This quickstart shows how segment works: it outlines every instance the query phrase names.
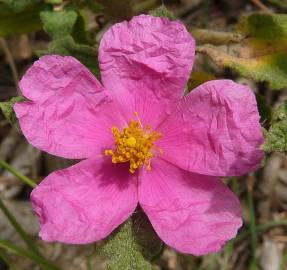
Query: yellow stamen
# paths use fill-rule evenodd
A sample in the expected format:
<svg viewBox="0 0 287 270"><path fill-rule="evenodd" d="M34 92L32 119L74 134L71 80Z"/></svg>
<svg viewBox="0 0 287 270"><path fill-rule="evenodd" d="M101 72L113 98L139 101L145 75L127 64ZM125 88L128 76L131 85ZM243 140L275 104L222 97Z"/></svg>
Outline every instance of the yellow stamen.
<svg viewBox="0 0 287 270"><path fill-rule="evenodd" d="M129 137L126 142L127 142L127 146L131 147L135 147L136 143L136 139L133 137Z"/></svg>
<svg viewBox="0 0 287 270"><path fill-rule="evenodd" d="M110 155L112 158L112 163L118 163L129 162L130 166L129 171L133 173L144 165L149 172L151 169L151 164L150 160L154 155L153 150L158 150L162 155L162 150L154 145L154 142L161 137L160 133L153 131L149 125L143 127L140 121L137 113L135 113L137 120L131 120L128 126L122 130L120 130L116 127L112 127L112 132L114 137L115 143L115 150L108 149L104 151L104 155Z"/></svg>

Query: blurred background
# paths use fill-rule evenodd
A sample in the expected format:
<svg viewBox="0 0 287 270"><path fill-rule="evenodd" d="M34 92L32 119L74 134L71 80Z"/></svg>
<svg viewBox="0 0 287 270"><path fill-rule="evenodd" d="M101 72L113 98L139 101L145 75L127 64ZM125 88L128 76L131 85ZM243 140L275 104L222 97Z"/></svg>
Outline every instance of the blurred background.
<svg viewBox="0 0 287 270"><path fill-rule="evenodd" d="M230 57L237 57L234 61L240 63L243 54L250 53L246 58L261 57L250 51L245 42L249 35L235 30L242 16L255 12L267 14L287 13L287 2L283 0L262 1L258 0L168 0L163 1L151 0L81 0L77 1L55 0L42 1L28 0L0 0L0 102L5 102L19 95L18 81L30 65L41 55L49 53L56 53L75 56L90 68L95 74L99 75L97 67L97 47L105 30L115 22L130 18L137 14L150 12L159 7L158 11L167 16L175 16L184 22L196 40L198 47L195 63L187 89L190 90L202 82L216 78L230 78L236 81L250 85L256 94L259 101L262 125L268 130L270 124L271 110L287 99L286 87L276 86L277 74L267 83L253 75L251 71L245 72L236 66L224 65L220 62L223 52ZM0 112L0 203L0 270L13 269L20 270L53 269L76 270L92 269L101 270L107 268L106 259L98 253L96 245L78 246L44 243L38 237L38 221L32 211L29 196L32 188L20 179L25 175L38 183L52 171L67 167L75 162L58 158L39 151L28 144L17 128L12 112L6 111L6 117ZM153 259L153 269L170 270L244 270L248 269L281 270L287 269L287 157L282 153L270 150L265 160L263 168L252 174L224 180L240 198L244 214L244 225L236 239L229 242L221 253L200 257L196 257L180 254L169 248L162 249L157 257ZM60 12L64 10L73 10L77 15L72 23L68 17L59 22L65 31L66 39L59 40L50 29L59 25L52 21L53 12ZM54 264L56 268L41 263L42 255ZM41 252L40 259L34 254L32 246L36 246ZM286 40L278 50L287 51ZM281 76L287 76L285 64ZM272 88L280 88L280 91L273 91ZM210 52L208 44L213 46ZM14 175L21 173L20 178ZM12 167L7 169L7 163ZM8 171L14 170L14 174Z"/></svg>

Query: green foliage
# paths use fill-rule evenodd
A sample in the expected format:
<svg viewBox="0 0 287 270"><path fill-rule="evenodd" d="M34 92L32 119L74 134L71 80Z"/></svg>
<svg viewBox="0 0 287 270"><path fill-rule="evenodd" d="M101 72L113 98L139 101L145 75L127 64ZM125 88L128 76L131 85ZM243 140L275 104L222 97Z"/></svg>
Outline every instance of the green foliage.
<svg viewBox="0 0 287 270"><path fill-rule="evenodd" d="M151 15L157 17L165 17L171 20L176 20L177 18L176 16L163 5L159 7L158 8L151 11L150 14Z"/></svg>
<svg viewBox="0 0 287 270"><path fill-rule="evenodd" d="M33 188L34 188L38 185L35 182L26 176L22 174L16 169L14 168L4 161L0 159L0 168L4 168L3 169L8 171L15 176L20 180L22 181L29 186Z"/></svg>
<svg viewBox="0 0 287 270"><path fill-rule="evenodd" d="M25 100L23 97L19 96L17 97L15 97L10 100L6 102L0 102L0 108L2 111L7 120L9 121L11 125L14 125L19 129L17 118L13 109L13 105L14 106L16 102L20 102Z"/></svg>
<svg viewBox="0 0 287 270"><path fill-rule="evenodd" d="M45 0L46 3L55 4L60 4L64 1L62 0Z"/></svg>
<svg viewBox="0 0 287 270"><path fill-rule="evenodd" d="M16 266L14 266L14 262L10 257L8 254L4 253L4 251L0 250L0 264L2 260L6 265L7 265L9 270L17 270Z"/></svg>
<svg viewBox="0 0 287 270"><path fill-rule="evenodd" d="M9 8L10 9L17 13L17 12L21 12L28 8L31 8L34 4L34 6L42 2L42 0L0 0L0 3L6 4L3 7L3 9Z"/></svg>
<svg viewBox="0 0 287 270"><path fill-rule="evenodd" d="M270 124L271 120L271 116L272 112L271 108L266 102L265 97L259 94L256 94L256 99L259 113L260 117L260 121L262 125L266 127Z"/></svg>
<svg viewBox="0 0 287 270"><path fill-rule="evenodd" d="M80 9L79 11L78 9L78 14L77 19L74 25L72 33L72 37L73 37L76 43L87 44L91 45L94 43L91 33L87 30L88 20L85 11Z"/></svg>
<svg viewBox="0 0 287 270"><path fill-rule="evenodd" d="M287 0L268 0L269 2L274 4L280 7L285 8L287 9Z"/></svg>
<svg viewBox="0 0 287 270"><path fill-rule="evenodd" d="M237 26L237 30L243 34L254 38L265 39L269 39L276 38L274 39L283 38L287 38L287 15L283 14L269 14L256 13L246 16L242 16L240 21Z"/></svg>
<svg viewBox="0 0 287 270"><path fill-rule="evenodd" d="M236 28L237 33L244 37L236 43L223 48L209 45L198 46L198 51L207 54L218 65L228 67L236 71L243 76L254 79L255 81L268 82L272 89L277 90L287 87L287 15L279 14L267 14L256 13L242 17Z"/></svg>
<svg viewBox="0 0 287 270"><path fill-rule="evenodd" d="M152 270L153 268L149 261L156 257L160 254L163 249L163 245L155 233L146 217L142 214L134 214L133 218L131 218L116 231L112 236L108 238L100 249L100 254L104 256L108 259L108 270Z"/></svg>
<svg viewBox="0 0 287 270"><path fill-rule="evenodd" d="M40 10L43 8L43 5L33 5L33 6L16 4L16 0L14 9L9 8L6 4L0 4L0 37L3 37L11 35L15 35L32 32L41 29L42 27L41 21L39 15ZM18 3L22 1L17 1ZM26 2L28 1L23 1Z"/></svg>
<svg viewBox="0 0 287 270"><path fill-rule="evenodd" d="M99 76L99 69L97 63L97 52L95 48L91 46L84 44L77 44L72 36L72 33L76 34L78 32L73 30L77 21L78 15L75 11L71 10L64 10L59 12L51 11L47 11L41 12L41 17L43 24L44 30L48 32L51 36L53 40L49 45L48 49L44 51L40 51L39 55L51 54L68 55L74 56L76 58L91 70L95 75ZM78 37L78 41L79 40L84 37Z"/></svg>
<svg viewBox="0 0 287 270"><path fill-rule="evenodd" d="M14 217L13 215L5 205L0 198L0 209L4 215L8 219L10 223L23 241L25 242L27 246L34 255L37 256L42 257L42 255L38 249L36 245L35 245L30 237L24 230Z"/></svg>
<svg viewBox="0 0 287 270"><path fill-rule="evenodd" d="M91 72L95 74L98 78L99 76L99 69L97 65L97 52L95 48L87 45L83 45L77 44L75 42L71 36L67 36L67 37L60 39L55 40L51 42L48 49L44 51L39 51L39 55L53 54L64 55L70 55L75 57L76 58L87 67L89 68Z"/></svg>
<svg viewBox="0 0 287 270"><path fill-rule="evenodd" d="M24 257L32 261L38 265L41 266L41 269L46 270L60 270L60 268L59 268L47 260L41 253L32 239L26 232L15 218L12 213L5 205L1 199L0 200L0 209L11 225L15 230L19 236L25 243L28 249L28 251L25 250L13 245L13 244L7 241L0 240L0 248L1 248L11 253L15 253L20 256ZM6 261L8 262L6 258L8 258L9 257L5 256Z"/></svg>
<svg viewBox="0 0 287 270"><path fill-rule="evenodd" d="M41 269L50 270L60 270L62 269L50 263L45 259L41 257L37 256L30 252L22 248L15 245L9 241L0 239L0 248L5 250L10 253L15 254L19 256L30 260L35 263L41 267Z"/></svg>
<svg viewBox="0 0 287 270"><path fill-rule="evenodd" d="M263 145L263 149L268 152L275 151L283 152L287 153L287 101L285 101L279 108L275 110L273 114L271 126L267 134L266 133L265 144Z"/></svg>
<svg viewBox="0 0 287 270"><path fill-rule="evenodd" d="M63 10L58 12L50 11L45 11L41 12L41 19L43 23L43 27L46 32L50 34L53 39L61 39L71 34L75 23L76 23L77 17L78 16L76 12L72 10Z"/></svg>

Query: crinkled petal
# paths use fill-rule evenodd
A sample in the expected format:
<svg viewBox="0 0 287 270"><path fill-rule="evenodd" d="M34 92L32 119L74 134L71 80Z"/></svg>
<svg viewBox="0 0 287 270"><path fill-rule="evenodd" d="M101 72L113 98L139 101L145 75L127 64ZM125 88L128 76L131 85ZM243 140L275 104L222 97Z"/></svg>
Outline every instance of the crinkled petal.
<svg viewBox="0 0 287 270"><path fill-rule="evenodd" d="M134 111L138 111L144 121L150 119L150 114L146 111L144 106L157 106L158 110L157 117L154 117L152 122L156 121L155 125L161 120L170 109L168 105L174 105L174 99L178 99L183 95L183 91L189 77L194 59L195 51L195 42L182 23L178 21L171 21L166 18L155 17L147 15L134 16L130 22L125 21L114 25L105 33L101 41L99 52L99 58L102 82L106 89L113 91L123 105L131 106L131 116Z"/></svg>
<svg viewBox="0 0 287 270"><path fill-rule="evenodd" d="M31 101L17 103L14 108L20 123L21 130L29 142L34 146L42 150L52 154L68 158L74 158L79 159L89 157L100 152L106 147L110 147L114 141L111 132L112 125L124 126L126 123L121 113L118 112L117 107L97 80L84 66L73 57L51 56L43 56L33 64L23 77L20 83L20 87L24 96Z"/></svg>
<svg viewBox="0 0 287 270"><path fill-rule="evenodd" d="M168 245L174 248L180 252L196 255L202 255L219 251L224 243L235 236L242 223L240 203L236 197L218 178L209 176L200 175L185 171L170 163L160 159L152 159L152 169L149 173L144 169L139 180L139 201L143 209L149 218L155 230L161 239Z"/></svg>
<svg viewBox="0 0 287 270"><path fill-rule="evenodd" d="M102 157L85 160L69 168L52 173L39 184L32 192L31 197L34 210L39 217L41 226L40 237L46 241L55 241L76 244L83 244L93 242L102 239L112 232L115 228L127 219L133 212L137 205L137 179L128 172L128 167L124 164L112 164L109 159Z"/></svg>
<svg viewBox="0 0 287 270"><path fill-rule="evenodd" d="M217 80L210 81L198 87L182 100L179 108L179 112L172 115L163 124L158 130L164 135L157 145L162 148L164 153L161 157L187 170L201 174L222 176L241 175L258 168L263 157L263 153L259 148L263 141L263 137L259 120L259 116L255 96L249 87L238 84L230 80Z"/></svg>

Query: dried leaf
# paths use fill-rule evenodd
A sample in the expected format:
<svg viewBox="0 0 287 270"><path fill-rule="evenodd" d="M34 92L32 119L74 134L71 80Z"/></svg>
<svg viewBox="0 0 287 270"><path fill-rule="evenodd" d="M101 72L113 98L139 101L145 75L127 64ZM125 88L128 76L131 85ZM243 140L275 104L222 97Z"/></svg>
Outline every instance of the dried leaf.
<svg viewBox="0 0 287 270"><path fill-rule="evenodd" d="M242 41L237 44L232 44L226 47L218 46L218 47L206 44L198 47L197 51L207 54L217 65L227 67L233 69L243 76L254 79L255 81L264 82L268 82L271 88L275 90L279 90L287 86L287 15L279 14L267 14L256 13L242 17L236 28L237 33L245 37Z"/></svg>

